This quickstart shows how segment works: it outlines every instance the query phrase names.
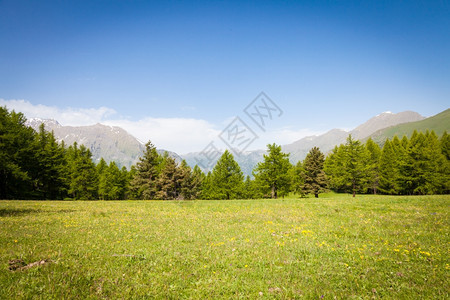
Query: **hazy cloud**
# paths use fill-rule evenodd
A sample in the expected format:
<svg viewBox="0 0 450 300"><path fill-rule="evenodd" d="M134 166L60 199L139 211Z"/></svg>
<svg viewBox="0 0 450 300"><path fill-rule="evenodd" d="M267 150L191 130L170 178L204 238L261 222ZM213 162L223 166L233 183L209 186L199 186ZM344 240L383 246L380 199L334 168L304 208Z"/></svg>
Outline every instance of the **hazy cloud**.
<svg viewBox="0 0 450 300"><path fill-rule="evenodd" d="M159 148L176 152L180 154L200 151L213 140L218 148L224 149L225 145L218 137L220 133L234 117L227 118L220 122L217 126L205 120L188 118L155 118L149 117L138 120L132 120L119 116L115 110L107 107L93 108L62 108L54 106L35 105L25 100L8 100L0 99L0 106L6 106L11 110L24 113L27 118L56 119L61 125L74 126L84 126L98 123L121 127L140 140L145 143L149 140ZM304 137L324 133L307 129L296 129L288 127L268 129L265 133L256 128L252 128L259 137L246 150L265 149L268 143L285 144L291 143Z"/></svg>
<svg viewBox="0 0 450 300"><path fill-rule="evenodd" d="M39 104L35 105L25 100L8 100L0 99L0 106L5 106L9 109L17 112L21 112L28 118L32 118L53 119L57 120L60 124L68 126L78 126L91 125L105 121L107 118L116 114L116 110L107 107L93 108L73 108L69 107L65 108L61 108L54 106L48 106Z"/></svg>
<svg viewBox="0 0 450 300"><path fill-rule="evenodd" d="M145 118L140 120L134 121L122 119L123 120L109 120L103 123L108 125L112 125L121 127L140 140L145 143L149 140L159 148L176 152L180 154L191 152L199 151L213 139L216 138L220 131L214 129L214 125L204 120L183 118Z"/></svg>

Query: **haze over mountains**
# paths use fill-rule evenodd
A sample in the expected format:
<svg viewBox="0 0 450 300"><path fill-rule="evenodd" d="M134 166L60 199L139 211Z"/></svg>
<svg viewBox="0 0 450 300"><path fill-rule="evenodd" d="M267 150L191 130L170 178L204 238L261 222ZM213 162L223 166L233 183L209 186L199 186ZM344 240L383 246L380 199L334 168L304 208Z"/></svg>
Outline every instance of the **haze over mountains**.
<svg viewBox="0 0 450 300"><path fill-rule="evenodd" d="M116 161L117 165L129 167L137 162L144 149L144 143L138 140L120 127L108 126L100 124L76 127L70 126L63 126L54 120L30 119L27 124L37 130L43 122L47 131L53 131L57 139L70 145L74 142L84 145L92 150L93 158L96 162L102 157L107 161ZM344 143L349 134L358 139L364 140L376 133L379 138L381 130L407 123L425 122L433 117L426 119L418 113L410 111L405 111L398 113L384 112L374 117L350 131L339 129L333 129L321 135L306 137L287 145L281 146L284 152L290 153L290 159L293 164L304 159L309 150L316 145L322 152L327 153L337 145ZM251 175L252 170L257 163L262 160L266 150L248 151L234 158L240 165L244 174ZM203 159L203 155L200 151L179 156L173 152L168 153L178 161L185 159L189 165L193 166ZM442 113L448 113L443 117L439 115L441 121L428 121L429 124L443 121L450 111L448 110ZM204 171L210 170L215 164L214 160ZM220 157L221 153L217 153L216 160ZM160 154L166 150L159 150ZM447 129L450 125L444 124Z"/></svg>

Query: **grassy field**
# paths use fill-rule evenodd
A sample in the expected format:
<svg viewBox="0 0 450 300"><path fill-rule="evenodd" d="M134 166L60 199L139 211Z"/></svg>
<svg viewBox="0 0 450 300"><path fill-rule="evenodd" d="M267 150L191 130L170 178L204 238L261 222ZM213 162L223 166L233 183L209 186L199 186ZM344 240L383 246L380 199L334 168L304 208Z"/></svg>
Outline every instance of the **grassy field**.
<svg viewBox="0 0 450 300"><path fill-rule="evenodd" d="M0 201L0 298L109 298L288 298L325 299L420 298L449 299L450 196L395 197L385 196L358 196L354 199L347 195L325 195L321 198L265 200L207 201L164 202L160 201L68 202ZM22 265L45 260L41 265L13 271L8 269L12 260Z"/></svg>

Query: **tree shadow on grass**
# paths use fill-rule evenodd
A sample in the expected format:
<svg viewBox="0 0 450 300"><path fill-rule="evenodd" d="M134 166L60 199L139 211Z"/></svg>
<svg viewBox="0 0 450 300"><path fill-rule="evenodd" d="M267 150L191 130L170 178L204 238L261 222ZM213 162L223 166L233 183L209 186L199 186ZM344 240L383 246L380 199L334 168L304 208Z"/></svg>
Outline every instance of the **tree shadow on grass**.
<svg viewBox="0 0 450 300"><path fill-rule="evenodd" d="M68 213L76 211L74 210L66 209L60 210L50 211L38 209L6 209L2 208L1 210L0 208L0 217L7 217L22 216L30 214L47 213Z"/></svg>
<svg viewBox="0 0 450 300"><path fill-rule="evenodd" d="M7 217L20 216L30 214L42 213L44 211L37 209L13 209L4 208L0 209L0 217Z"/></svg>

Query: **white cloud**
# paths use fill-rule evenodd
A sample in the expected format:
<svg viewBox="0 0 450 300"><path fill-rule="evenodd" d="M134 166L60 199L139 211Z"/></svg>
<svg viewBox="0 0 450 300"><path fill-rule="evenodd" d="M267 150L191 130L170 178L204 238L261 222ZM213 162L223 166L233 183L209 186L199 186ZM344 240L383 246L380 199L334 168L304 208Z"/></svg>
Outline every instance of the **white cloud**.
<svg viewBox="0 0 450 300"><path fill-rule="evenodd" d="M28 118L56 119L61 125L74 126L82 126L100 123L113 126L118 126L124 129L144 143L150 140L156 147L176 152L180 154L202 151L212 140L217 147L222 149L226 146L218 137L220 133L235 117L231 117L218 122L218 127L206 120L187 118L154 118L148 117L137 121L120 117L115 110L107 107L93 108L62 108L54 106L35 105L25 100L8 100L0 99L0 106L6 106L11 110L23 113ZM253 127L259 138L251 144L247 150L265 149L267 144L274 143L281 145L288 144L307 136L316 135L323 133L309 129L296 129L288 127L269 129L265 132Z"/></svg>
<svg viewBox="0 0 450 300"><path fill-rule="evenodd" d="M28 118L32 118L53 119L57 120L60 124L68 126L79 126L90 125L102 122L111 116L116 114L116 111L110 108L105 107L84 109L86 108L73 108L69 107L65 108L61 108L53 106L48 106L39 104L35 105L25 100L8 100L0 99L0 106L5 106L9 109L17 112L21 112Z"/></svg>
<svg viewBox="0 0 450 300"><path fill-rule="evenodd" d="M257 149L266 149L267 144L275 143L278 145L282 145L289 144L308 136L319 135L325 133L322 131L317 131L310 129L296 129L289 127L283 127L279 128L269 129L265 132L259 134L259 138L248 148L252 150Z"/></svg>
<svg viewBox="0 0 450 300"><path fill-rule="evenodd" d="M109 125L118 126L124 129L143 142L150 140L159 148L176 152L179 154L184 154L190 152L200 151L221 132L214 129L214 125L204 120L183 118L145 118L137 121L125 120L109 120L102 123Z"/></svg>
<svg viewBox="0 0 450 300"><path fill-rule="evenodd" d="M107 107L93 108L61 108L53 106L48 106L39 104L35 105L25 100L8 100L0 99L0 106L6 106L11 110L23 113L28 118L56 119L61 125L72 126L81 126L92 125L98 123L121 127L140 140L145 143L149 140L159 148L174 151L180 154L197 151L201 151L206 145L221 132L214 129L214 125L204 120L183 118L146 118L136 121L122 118L118 116L115 110Z"/></svg>

